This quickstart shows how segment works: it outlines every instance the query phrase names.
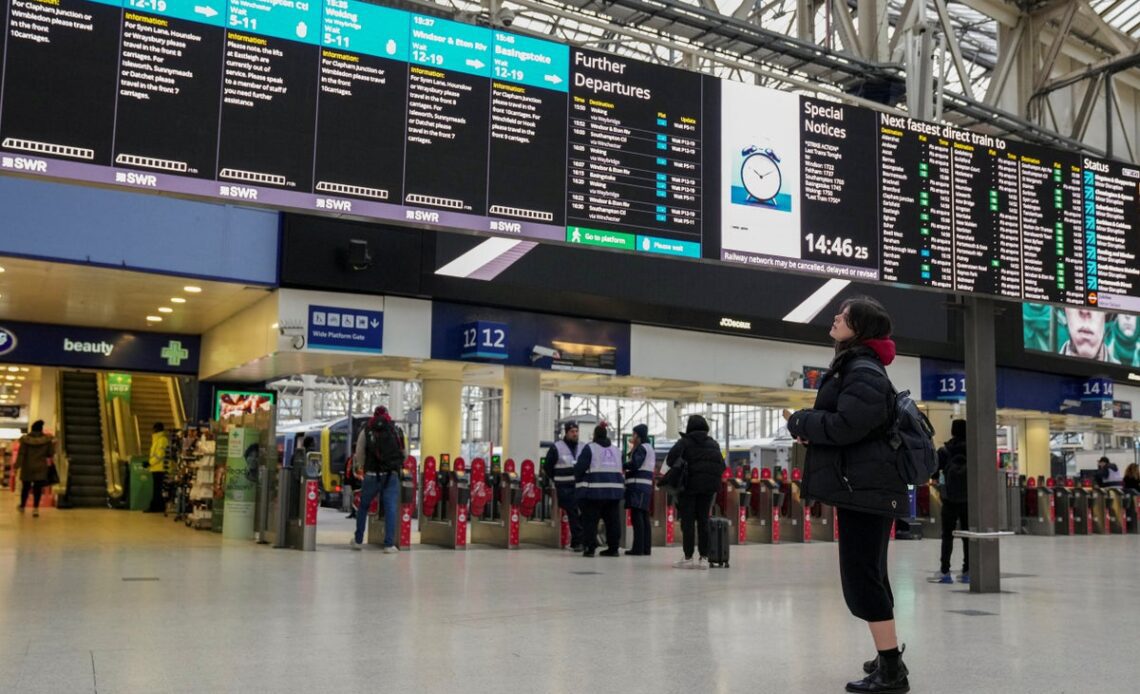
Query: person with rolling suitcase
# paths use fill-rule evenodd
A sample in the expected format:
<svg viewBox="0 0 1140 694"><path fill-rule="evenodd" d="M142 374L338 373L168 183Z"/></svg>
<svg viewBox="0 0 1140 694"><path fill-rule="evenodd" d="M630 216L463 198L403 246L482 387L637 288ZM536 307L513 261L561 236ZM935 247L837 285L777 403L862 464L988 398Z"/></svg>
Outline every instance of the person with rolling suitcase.
<svg viewBox="0 0 1140 694"><path fill-rule="evenodd" d="M678 493L677 504L681 520L684 558L672 564L675 568L704 570L709 568L709 517L713 499L720 485L725 464L719 443L709 436L709 426L705 418L699 415L691 415L687 422L686 431L672 448L666 458L665 465L672 468L679 460L685 461L686 470L683 489ZM699 561L693 562L694 544L699 552Z"/></svg>

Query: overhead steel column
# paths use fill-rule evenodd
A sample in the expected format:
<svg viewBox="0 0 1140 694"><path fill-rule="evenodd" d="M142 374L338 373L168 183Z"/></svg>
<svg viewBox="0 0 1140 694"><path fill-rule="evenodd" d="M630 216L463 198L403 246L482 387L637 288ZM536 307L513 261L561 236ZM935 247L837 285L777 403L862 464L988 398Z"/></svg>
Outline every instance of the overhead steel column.
<svg viewBox="0 0 1140 694"><path fill-rule="evenodd" d="M1000 531L998 478L996 472L996 360L994 336L995 302L989 298L968 297L965 304L965 363L968 391L966 408L968 427L967 439L969 527L971 531L992 532ZM999 544L997 540L969 541L970 591L976 593L1000 592L1000 565Z"/></svg>

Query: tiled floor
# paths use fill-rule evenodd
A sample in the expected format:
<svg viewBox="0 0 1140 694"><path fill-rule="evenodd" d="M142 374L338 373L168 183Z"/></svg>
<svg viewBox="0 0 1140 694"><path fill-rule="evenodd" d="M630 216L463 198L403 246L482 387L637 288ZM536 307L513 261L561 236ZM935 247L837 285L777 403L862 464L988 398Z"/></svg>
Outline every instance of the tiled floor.
<svg viewBox="0 0 1140 694"><path fill-rule="evenodd" d="M669 568L679 552L658 550L652 558L587 559L555 550L417 550L395 556L346 549L349 524L333 511L322 513L327 543L314 553L276 550L191 530L159 517L116 511L46 511L40 519L16 515L11 493L0 493L0 692L60 693L265 692L654 692L839 693L873 651L865 627L846 612L839 589L834 544L735 547L731 570L680 571ZM1003 542L1004 595L971 595L964 587L927 584L939 550L936 541L898 542L891 549L900 633L907 644L913 692L1108 693L1137 691L1140 618L1136 589L1140 536L1057 538L1018 537Z"/></svg>

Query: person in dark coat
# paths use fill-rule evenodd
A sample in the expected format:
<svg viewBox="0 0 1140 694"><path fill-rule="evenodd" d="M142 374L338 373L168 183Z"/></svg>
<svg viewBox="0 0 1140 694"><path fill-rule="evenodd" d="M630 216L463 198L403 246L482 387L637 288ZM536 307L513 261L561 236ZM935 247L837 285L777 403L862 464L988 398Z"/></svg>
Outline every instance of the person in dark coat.
<svg viewBox="0 0 1140 694"><path fill-rule="evenodd" d="M892 322L884 307L873 299L863 297L846 300L834 319L830 334L835 343L835 356L820 385L814 408L786 413L788 433L808 446L803 485L803 496L837 507L841 583L846 603L854 616L867 621L879 656L863 665L868 677L847 684L846 691L894 694L909 691L908 674L897 639L893 611L894 602L887 570L887 553L893 521L909 514L907 487L895 467L894 454L884 435L894 417L894 390L883 369L895 360L895 343L891 340Z"/></svg>
<svg viewBox="0 0 1140 694"><path fill-rule="evenodd" d="M15 467L18 469L22 483L18 512L24 512L29 494L33 494L33 516L38 517L42 491L47 485L49 466L54 465L54 439L43 431L44 423L41 419L33 422L30 432L20 437Z"/></svg>
<svg viewBox="0 0 1140 694"><path fill-rule="evenodd" d="M684 558L674 563L675 568L708 570L709 536L709 517L713 500L720 487L725 464L719 443L709 436L709 426L705 418L699 415L691 415L688 419L685 431L666 456L665 470L683 460L687 468L684 489L678 496L677 505L681 521ZM694 544L699 552L699 561L693 562Z"/></svg>
<svg viewBox="0 0 1140 694"><path fill-rule="evenodd" d="M644 423L634 427L630 440L630 451L628 459L624 464L626 479L625 503L630 512L633 528L633 541L631 549L626 552L626 556L649 556L651 552L651 528L650 511L656 462L656 453L649 442L648 427Z"/></svg>
<svg viewBox="0 0 1140 694"><path fill-rule="evenodd" d="M940 583L951 585L954 581L949 571L954 541L953 533L955 529L968 530L968 512L966 420L956 419L951 423L951 437L938 452L938 472L944 481L941 486L942 508L941 522L942 532L939 576L935 580ZM969 561L968 540L962 538L963 554L962 574L959 580L963 583L969 583Z"/></svg>

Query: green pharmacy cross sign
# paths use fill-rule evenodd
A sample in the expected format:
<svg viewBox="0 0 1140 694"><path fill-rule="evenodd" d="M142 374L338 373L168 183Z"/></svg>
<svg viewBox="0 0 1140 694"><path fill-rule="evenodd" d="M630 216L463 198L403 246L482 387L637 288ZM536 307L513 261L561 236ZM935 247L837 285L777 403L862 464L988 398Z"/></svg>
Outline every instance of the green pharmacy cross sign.
<svg viewBox="0 0 1140 694"><path fill-rule="evenodd" d="M166 347L161 350L161 356L171 367L176 367L189 358L189 351L183 347L181 341L171 340Z"/></svg>

